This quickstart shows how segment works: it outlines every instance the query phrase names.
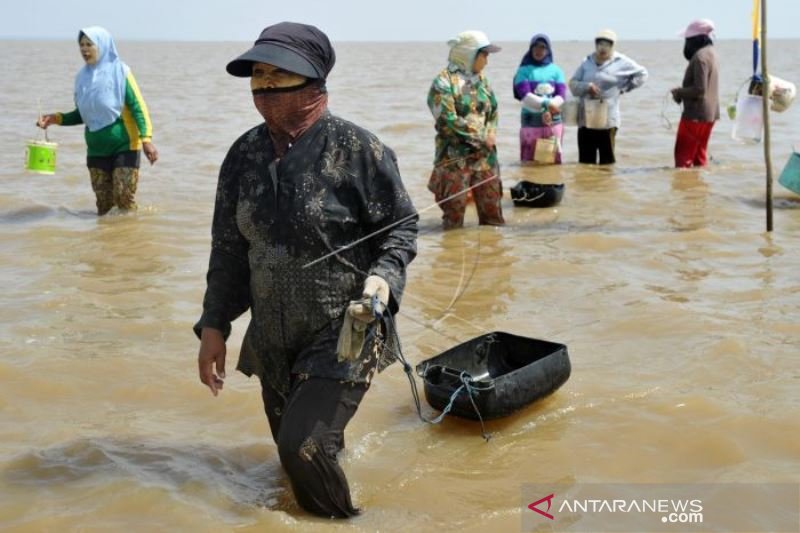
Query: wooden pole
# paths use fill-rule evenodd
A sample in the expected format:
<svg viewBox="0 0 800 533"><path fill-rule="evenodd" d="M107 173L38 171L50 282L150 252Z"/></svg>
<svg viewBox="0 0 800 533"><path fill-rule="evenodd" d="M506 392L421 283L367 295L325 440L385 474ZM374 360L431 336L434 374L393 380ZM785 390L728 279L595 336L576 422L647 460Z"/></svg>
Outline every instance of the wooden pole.
<svg viewBox="0 0 800 533"><path fill-rule="evenodd" d="M772 187L773 183L771 153L770 123L769 106L769 83L767 59L767 0L761 0L761 14L760 18L761 30L761 72L763 80L762 99L762 103L764 130L764 155L766 167L766 224L767 232L773 231L773 200Z"/></svg>

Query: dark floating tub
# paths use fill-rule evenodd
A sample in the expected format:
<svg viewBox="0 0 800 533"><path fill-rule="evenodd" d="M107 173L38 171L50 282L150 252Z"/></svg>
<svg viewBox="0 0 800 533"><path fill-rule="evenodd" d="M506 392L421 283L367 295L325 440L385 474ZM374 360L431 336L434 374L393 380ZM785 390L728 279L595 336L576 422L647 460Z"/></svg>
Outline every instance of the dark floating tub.
<svg viewBox="0 0 800 533"><path fill-rule="evenodd" d="M563 197L565 188L564 184L540 184L528 181L521 181L510 189L512 199L515 206L544 208L554 206L560 203Z"/></svg>
<svg viewBox="0 0 800 533"><path fill-rule="evenodd" d="M450 413L468 419L491 419L506 416L553 392L566 382L571 372L571 368L566 345L515 335L503 332L493 332L472 339L418 364L415 370L424 381L426 398L430 406L438 410L444 410L457 390L463 387L454 399ZM465 383L469 386L473 396L471 402Z"/></svg>

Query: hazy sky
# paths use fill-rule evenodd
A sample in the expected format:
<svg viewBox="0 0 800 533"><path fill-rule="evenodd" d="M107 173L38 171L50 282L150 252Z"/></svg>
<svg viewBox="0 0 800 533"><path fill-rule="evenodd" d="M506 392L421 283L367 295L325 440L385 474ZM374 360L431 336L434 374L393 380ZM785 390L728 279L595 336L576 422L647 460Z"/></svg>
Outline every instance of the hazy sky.
<svg viewBox="0 0 800 533"><path fill-rule="evenodd" d="M484 30L492 40L505 41L527 40L533 33L546 32L555 40L589 40L599 28L609 27L617 31L620 40L649 39L674 39L678 31L694 18L711 18L718 26L717 36L722 39L750 38L752 0L560 0L553 1L509 0L398 0L394 1L366 0L141 0L132 3L107 0L40 0L26 1L4 0L0 21L0 38L73 39L81 26L103 25L119 40L150 40L253 41L264 26L284 20L315 24L336 41L357 41L404 40L444 41L465 28ZM797 24L800 19L800 0L768 0L768 35L777 38L798 38Z"/></svg>

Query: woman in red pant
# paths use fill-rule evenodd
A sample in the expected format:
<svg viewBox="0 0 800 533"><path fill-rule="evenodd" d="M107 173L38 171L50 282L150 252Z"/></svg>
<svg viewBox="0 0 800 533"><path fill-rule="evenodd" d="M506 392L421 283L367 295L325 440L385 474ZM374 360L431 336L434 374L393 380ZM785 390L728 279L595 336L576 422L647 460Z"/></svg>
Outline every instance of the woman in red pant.
<svg viewBox="0 0 800 533"><path fill-rule="evenodd" d="M684 57L689 61L684 77L682 87L671 89L673 99L684 107L677 134L674 154L676 168L705 166L708 160L707 148L714 122L720 118L719 105L718 72L718 63L712 40L714 26L711 20L702 19L691 22L685 31Z"/></svg>

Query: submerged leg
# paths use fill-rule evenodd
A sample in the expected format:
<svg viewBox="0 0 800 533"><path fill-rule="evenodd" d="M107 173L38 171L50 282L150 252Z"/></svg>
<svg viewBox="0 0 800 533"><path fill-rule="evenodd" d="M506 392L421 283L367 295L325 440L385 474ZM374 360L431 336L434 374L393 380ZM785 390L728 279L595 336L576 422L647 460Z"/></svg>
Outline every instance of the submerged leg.
<svg viewBox="0 0 800 533"><path fill-rule="evenodd" d="M114 203L122 210L137 210L137 205L135 201L135 196L138 184L138 177L139 169L135 167L121 167L113 169L113 189Z"/></svg>
<svg viewBox="0 0 800 533"><path fill-rule="evenodd" d="M599 164L602 165L614 164L616 162L615 155L615 139L617 127L606 130L600 130L599 139Z"/></svg>
<svg viewBox="0 0 800 533"><path fill-rule="evenodd" d="M326 517L347 518L359 514L359 510L353 506L346 477L337 460L337 455L344 447L344 429L356 411L368 387L364 384L312 377L298 382L290 393L287 404L282 416L278 438L278 448L281 462L290 480L295 497L302 508L313 514Z"/></svg>
<svg viewBox="0 0 800 533"><path fill-rule="evenodd" d="M500 174L499 166L496 166L493 171L475 173L472 179L473 184L478 183L496 174L497 178L475 188L474 193L475 203L478 214L480 225L504 225L505 223L502 211L502 185L499 174Z"/></svg>
<svg viewBox="0 0 800 533"><path fill-rule="evenodd" d="M585 164L596 164L598 147L594 134L594 130L590 130L585 127L580 127L578 130L577 141L579 152L579 162Z"/></svg>
<svg viewBox="0 0 800 533"><path fill-rule="evenodd" d="M466 169L460 169L456 167L440 167L433 170L428 188L434 192L435 200L439 202L454 195L454 197L440 204L444 229L453 229L462 227L467 203L467 195L465 191L468 187L470 171Z"/></svg>
<svg viewBox="0 0 800 533"><path fill-rule="evenodd" d="M89 167L90 176L92 188L96 197L97 214L100 216L105 215L114 206L113 193L113 186L111 173L99 167Z"/></svg>
<svg viewBox="0 0 800 533"><path fill-rule="evenodd" d="M701 122L698 133L698 138L699 146L693 162L695 166L702 167L708 165L708 153L707 149L714 123L715 122Z"/></svg>
<svg viewBox="0 0 800 533"><path fill-rule="evenodd" d="M520 140L520 161L529 161L533 160L535 142L537 137L536 132L536 128L528 127L522 127L519 134Z"/></svg>
<svg viewBox="0 0 800 533"><path fill-rule="evenodd" d="M262 399L265 413L267 417L273 439L277 445L279 433L283 413L286 403L284 397L271 387L264 378L261 379L262 395Z"/></svg>

